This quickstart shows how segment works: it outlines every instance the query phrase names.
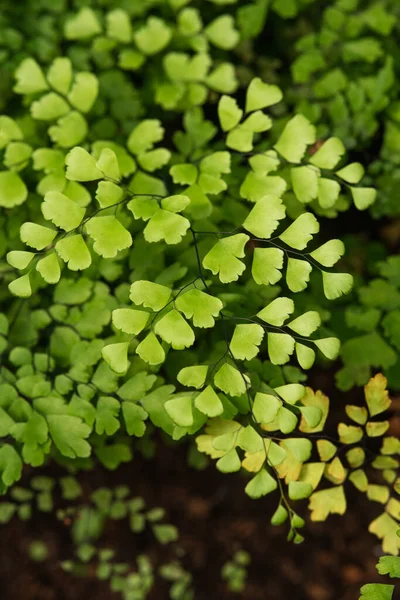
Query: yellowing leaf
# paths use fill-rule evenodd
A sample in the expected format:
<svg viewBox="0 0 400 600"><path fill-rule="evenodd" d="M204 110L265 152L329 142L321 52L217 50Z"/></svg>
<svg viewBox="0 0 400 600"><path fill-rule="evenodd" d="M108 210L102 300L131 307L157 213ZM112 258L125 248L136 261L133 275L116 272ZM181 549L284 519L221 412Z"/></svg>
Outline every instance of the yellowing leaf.
<svg viewBox="0 0 400 600"><path fill-rule="evenodd" d="M399 555L400 545L400 537L396 533L398 529L398 524L388 513L382 513L379 517L372 522L369 527L369 531L375 534L378 538L382 540L382 548L384 552L395 555Z"/></svg>
<svg viewBox="0 0 400 600"><path fill-rule="evenodd" d="M309 508L311 512L311 519L314 521L323 521L327 518L329 514L344 514L346 510L346 499L344 493L343 487L342 485L314 492L310 498L309 504Z"/></svg>
<svg viewBox="0 0 400 600"><path fill-rule="evenodd" d="M391 403L388 393L386 389L387 384L387 380L383 375L379 373L375 377L371 378L367 385L364 387L365 397L370 416L372 417L385 411L390 407Z"/></svg>
<svg viewBox="0 0 400 600"><path fill-rule="evenodd" d="M328 414L329 410L329 398L320 391L315 392L310 388L306 386L305 394L301 401L304 406L317 407L322 411L322 416L321 420L317 426L311 429L303 417L302 417L299 428L303 433L314 433L319 431L323 431Z"/></svg>

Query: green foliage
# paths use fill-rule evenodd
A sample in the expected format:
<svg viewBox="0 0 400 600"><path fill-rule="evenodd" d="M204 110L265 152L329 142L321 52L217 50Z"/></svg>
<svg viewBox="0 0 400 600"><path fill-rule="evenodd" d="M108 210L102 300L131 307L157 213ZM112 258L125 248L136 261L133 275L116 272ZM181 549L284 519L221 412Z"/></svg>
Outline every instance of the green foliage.
<svg viewBox="0 0 400 600"><path fill-rule="evenodd" d="M374 584L365 584L361 589L361 596L360 600L364 599L367 600L391 600L396 586L389 584L376 583ZM388 574L391 578L400 578L400 557L382 556L376 566L377 570L380 575L384 575Z"/></svg>
<svg viewBox="0 0 400 600"><path fill-rule="evenodd" d="M370 279L364 286L359 286L357 291L358 303L347 307L344 313L347 339L343 343L341 350L341 358L344 366L337 372L337 384L340 389L347 390L356 385L362 385L366 383L374 370L380 370L387 376L390 388L400 390L399 369L400 331L400 281L398 277L400 262L398 256L393 256L377 264L377 273L378 277Z"/></svg>
<svg viewBox="0 0 400 600"><path fill-rule="evenodd" d="M301 543L304 524L295 503L307 499L312 521L346 512L348 485L353 485L384 511L369 525L387 553L398 554L399 442L388 434L386 376L391 388L398 389L400 337L398 259L394 256L378 265L377 277L363 286L353 263L343 267L344 242L330 236L327 221L348 210L351 221L369 208L376 215L395 212L374 189L395 186L397 135L393 45L383 40L395 32L397 9L391 1L358 3L339 0L323 10L310 0L209 1L206 8L183 0L136 2L44 2L28 2L25 15L15 3L0 10L6 33L0 41L0 151L0 274L3 279L0 321L0 493L8 494L0 505L0 521L29 518L33 507L52 513L54 487L69 501L78 501L82 489L72 474L56 483L39 475L29 490L18 484L25 464L36 469L55 461L72 472L101 465L112 471L132 460L134 449L152 445L158 429L172 443L196 440L198 463L213 459L220 474L244 472L244 492L254 500L276 492L278 505L270 523L288 526L288 540ZM123 490L99 489L88 504L61 510L60 519L72 519L76 556L64 564L66 571L79 572L87 563L126 600L147 597L156 574L146 558L138 555L134 572L97 544L106 519L127 520L134 534L149 529L161 545L176 542L176 529ZM365 384L365 406L349 405L345 411L352 424L339 423L336 439L324 435L330 399L303 384L315 362L322 367L340 356L343 366L336 376L339 389ZM292 63L291 80L283 76L284 91L269 59L262 65L253 57L269 10L295 42L296 59L282 49L283 64ZM174 557L159 569L174 599L193 598L191 577ZM248 556L238 551L221 571L231 591L243 590ZM383 122L382 154L366 173L358 158L371 156L367 146ZM348 295L355 283L358 306L349 305ZM335 327L343 312L346 327ZM302 11L302 27L294 18Z"/></svg>
<svg viewBox="0 0 400 600"><path fill-rule="evenodd" d="M56 517L61 523L68 526L71 534L73 549L73 557L63 560L61 566L66 572L82 577L92 571L98 579L108 583L111 591L119 593L121 598L129 600L133 593L135 598L147 598L155 584L158 570L160 576L170 582L169 597L173 600L178 596L190 600L193 596L190 573L185 572L180 562L175 559L173 563L165 562L157 568L146 554L137 555L133 564L121 561L117 559L118 548L102 547L103 542L102 537L110 521L129 529L134 536L153 535L158 544L170 549L178 542L178 532L175 526L165 522L165 510L159 507L148 508L142 497L132 497L128 486L121 485L114 488L97 488L86 498L78 480L72 476L66 476L56 480L50 477L38 476L31 479L25 487L16 486L11 490L9 500L0 504L1 523L7 522L15 516L24 521L34 518L37 511L47 513L50 519L54 512L54 505L58 506ZM49 555L48 547L40 540L35 540L30 544L28 552L32 560L39 562L47 559Z"/></svg>
<svg viewBox="0 0 400 600"><path fill-rule="evenodd" d="M247 568L251 561L250 554L242 550L235 552L231 560L227 561L224 565L221 572L222 577L227 583L228 588L232 592L240 593L245 589L247 574Z"/></svg>
<svg viewBox="0 0 400 600"><path fill-rule="evenodd" d="M319 17L317 30L313 30L314 25L310 20L303 35L296 40L296 55L291 65L292 78L297 90L297 109L317 125L318 137L323 139L333 133L343 140L347 148L353 148L361 143L365 146L371 145L376 158L370 169L370 176L378 190L378 201L372 209L375 216L399 213L399 206L394 194L393 181L397 175L397 153L400 141L398 114L398 88L396 80L398 7L396 2L391 0L369 0L365 3L336 1L328 5ZM368 194L356 191L355 202L368 205ZM376 133L383 129L383 139L377 143Z"/></svg>

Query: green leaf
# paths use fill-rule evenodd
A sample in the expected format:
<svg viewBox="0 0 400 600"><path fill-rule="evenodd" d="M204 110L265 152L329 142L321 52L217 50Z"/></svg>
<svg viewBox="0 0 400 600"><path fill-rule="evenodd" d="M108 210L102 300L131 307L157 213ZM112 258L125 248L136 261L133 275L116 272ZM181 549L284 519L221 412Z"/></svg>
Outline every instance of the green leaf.
<svg viewBox="0 0 400 600"><path fill-rule="evenodd" d="M383 556L379 558L379 561L376 567L379 574L382 575L388 574L392 578L400 578L400 558L396 556Z"/></svg>
<svg viewBox="0 0 400 600"><path fill-rule="evenodd" d="M276 481L265 469L261 469L257 475L251 479L249 483L245 486L245 493L253 499L257 499L268 494L277 489L278 485Z"/></svg>
<svg viewBox="0 0 400 600"><path fill-rule="evenodd" d="M252 274L254 281L259 285L273 285L279 281L282 277L282 271L284 255L283 251L277 248L255 248L253 253Z"/></svg>
<svg viewBox="0 0 400 600"><path fill-rule="evenodd" d="M224 409L223 404L214 390L209 384L195 399L195 405L198 410L209 417L216 417L222 414Z"/></svg>
<svg viewBox="0 0 400 600"><path fill-rule="evenodd" d="M219 299L197 289L193 289L181 295L179 295L175 303L176 308L184 314L187 319L192 318L194 326L204 328L213 327L215 323L214 317L218 317L223 307L223 303Z"/></svg>
<svg viewBox="0 0 400 600"><path fill-rule="evenodd" d="M252 151L253 147L253 131L251 128L240 125L235 128L229 132L226 141L226 145L230 148L239 152L247 153Z"/></svg>
<svg viewBox="0 0 400 600"><path fill-rule="evenodd" d="M289 361L291 355L294 351L295 341L290 335L283 333L274 333L268 332L268 349L269 357L272 363L278 365L284 364Z"/></svg>
<svg viewBox="0 0 400 600"><path fill-rule="evenodd" d="M359 163L351 163L343 168L336 172L336 175L348 183L357 184L361 180L364 175L364 167Z"/></svg>
<svg viewBox="0 0 400 600"><path fill-rule="evenodd" d="M261 111L257 111L248 116L242 125L243 130L247 130L253 133L260 133L269 130L272 126L272 120L266 115Z"/></svg>
<svg viewBox="0 0 400 600"><path fill-rule="evenodd" d="M310 263L304 260L289 258L287 263L286 280L289 289L293 292L298 292L303 290L307 287L312 267Z"/></svg>
<svg viewBox="0 0 400 600"><path fill-rule="evenodd" d="M318 173L314 168L307 166L300 166L290 170L291 179L293 190L298 200L303 203L309 203L317 197L318 191Z"/></svg>
<svg viewBox="0 0 400 600"><path fill-rule="evenodd" d="M56 144L63 148L70 148L79 144L86 138L88 131L88 126L84 117L77 111L72 111L60 118L57 122L57 124L49 128L48 132L52 141Z"/></svg>
<svg viewBox="0 0 400 600"><path fill-rule="evenodd" d="M120 423L118 418L120 407L120 403L116 398L101 395L97 402L96 411L96 424L95 429L97 434L100 435L105 434L109 436L113 435L120 427Z"/></svg>
<svg viewBox="0 0 400 600"><path fill-rule="evenodd" d="M18 507L14 504L7 502L2 502L0 505L0 524L4 524L9 522L13 516L17 508Z"/></svg>
<svg viewBox="0 0 400 600"><path fill-rule="evenodd" d="M302 399L305 393L305 389L303 385L295 383L292 383L281 386L275 388L275 392L279 394L280 397L284 399L286 403L294 404Z"/></svg>
<svg viewBox="0 0 400 600"><path fill-rule="evenodd" d="M283 242L290 246L299 250L303 250L312 238L314 234L319 232L319 223L313 214L307 212L300 215L279 237Z"/></svg>
<svg viewBox="0 0 400 600"><path fill-rule="evenodd" d="M394 585L384 584L376 584L366 584L362 586L360 590L361 594L360 600L392 600L395 587Z"/></svg>
<svg viewBox="0 0 400 600"><path fill-rule="evenodd" d="M68 95L68 99L71 105L82 113L88 113L91 109L97 97L99 89L99 83L97 78L94 74L87 72L82 72L76 74L72 88Z"/></svg>
<svg viewBox="0 0 400 600"><path fill-rule="evenodd" d="M335 168L338 163L345 152L345 148L343 144L340 139L333 137L324 142L324 143L310 159L311 163L322 169L331 169Z"/></svg>
<svg viewBox="0 0 400 600"><path fill-rule="evenodd" d="M107 36L115 39L123 43L128 43L131 41L132 31L131 24L129 16L127 12L121 9L116 8L107 13L106 17L107 29Z"/></svg>
<svg viewBox="0 0 400 600"><path fill-rule="evenodd" d="M185 193L190 199L190 203L187 208L187 212L195 219L201 219L206 217L210 214L212 210L212 206L208 198L198 184L195 184L185 189Z"/></svg>
<svg viewBox="0 0 400 600"><path fill-rule="evenodd" d="M180 32L181 33L186 36L194 35L200 32L202 28L202 22L200 14L198 10L193 8L184 8L178 15L178 24ZM187 3L186 0L175 0L175 7L179 7L179 5L183 5ZM174 0L170 3L174 6Z"/></svg>
<svg viewBox="0 0 400 600"><path fill-rule="evenodd" d="M246 392L246 385L244 377L238 370L225 362L215 375L214 378L214 384L225 393L231 396L240 396Z"/></svg>
<svg viewBox="0 0 400 600"><path fill-rule="evenodd" d="M47 74L47 79L51 87L61 94L66 95L70 88L73 76L72 64L69 58L63 57L57 57L51 64Z"/></svg>
<svg viewBox="0 0 400 600"><path fill-rule="evenodd" d="M218 115L222 130L225 131L229 131L238 125L243 115L243 111L239 108L235 99L229 96L223 95L220 99L218 105Z"/></svg>
<svg viewBox="0 0 400 600"><path fill-rule="evenodd" d="M31 262L35 255L34 253L25 251L12 251L7 254L7 262L13 267L17 269L22 270L26 268Z"/></svg>
<svg viewBox="0 0 400 600"><path fill-rule="evenodd" d="M34 119L48 121L57 119L63 116L69 112L70 108L68 104L60 95L53 92L51 92L41 97L41 98L31 104L31 114Z"/></svg>
<svg viewBox="0 0 400 600"><path fill-rule="evenodd" d="M324 293L327 299L332 300L339 298L341 295L346 294L350 292L353 286L353 276L349 274L345 273L334 273L322 271L323 285Z"/></svg>
<svg viewBox="0 0 400 600"><path fill-rule="evenodd" d="M213 20L205 29L205 33L210 42L219 48L226 50L233 49L237 44L239 42L240 36L239 32L234 27L235 23L234 19L231 15L225 14Z"/></svg>
<svg viewBox="0 0 400 600"><path fill-rule="evenodd" d="M162 140L164 135L164 129L161 123L158 119L147 119L140 122L133 130L128 138L127 147L134 154L138 155L152 149L154 144Z"/></svg>
<svg viewBox="0 0 400 600"><path fill-rule="evenodd" d="M154 333L150 332L144 340L137 346L136 351L140 358L146 362L151 365L157 365L161 363L165 360L165 353L162 347Z"/></svg>
<svg viewBox="0 0 400 600"><path fill-rule="evenodd" d="M17 82L13 90L18 94L25 94L23 95L33 94L48 90L48 84L38 63L33 58L26 58L20 64L15 73L15 77Z"/></svg>
<svg viewBox="0 0 400 600"><path fill-rule="evenodd" d="M73 271L83 270L89 267L92 261L91 255L81 234L71 236L62 238L56 244L55 249L62 260L67 263L68 268Z"/></svg>
<svg viewBox="0 0 400 600"><path fill-rule="evenodd" d="M248 87L246 97L246 113L268 107L281 101L283 96L281 90L275 85L271 85L263 82L260 78L257 77L252 79Z"/></svg>
<svg viewBox="0 0 400 600"><path fill-rule="evenodd" d="M321 409L317 407L308 406L306 407L300 407L300 411L306 422L309 428L313 429L319 425L321 421L323 414Z"/></svg>
<svg viewBox="0 0 400 600"><path fill-rule="evenodd" d="M232 338L230 345L230 349L234 357L241 360L250 360L258 354L259 350L258 346L261 344L264 334L263 328L257 324L241 324L236 326Z"/></svg>
<svg viewBox="0 0 400 600"><path fill-rule="evenodd" d="M292 314L295 308L293 300L285 297L278 297L269 304L256 315L265 322L278 327L282 326L291 313Z"/></svg>
<svg viewBox="0 0 400 600"><path fill-rule="evenodd" d="M343 255L345 251L344 245L342 241L337 239L332 239L327 242L309 254L309 255L322 265L326 267L332 267Z"/></svg>
<svg viewBox="0 0 400 600"><path fill-rule="evenodd" d="M26 168L32 155L32 148L30 145L23 142L10 142L6 148L4 155L4 165L12 171L20 171Z"/></svg>
<svg viewBox="0 0 400 600"><path fill-rule="evenodd" d="M315 128L303 115L299 114L294 117L288 122L274 147L287 161L294 163L300 163L306 151L307 145L314 144L316 139L316 133Z"/></svg>
<svg viewBox="0 0 400 600"><path fill-rule="evenodd" d="M243 223L243 227L248 231L261 238L268 239L279 224L279 221L285 217L285 207L281 199L275 196L267 195L257 202Z"/></svg>
<svg viewBox="0 0 400 600"><path fill-rule="evenodd" d="M193 345L195 338L193 331L187 322L177 310L173 309L159 320L155 325L154 328L155 333L157 334L168 343L171 344L174 349L182 349Z"/></svg>
<svg viewBox="0 0 400 600"><path fill-rule="evenodd" d="M8 487L21 478L23 464L19 455L15 449L9 444L4 444L0 449L0 465L1 479L4 485Z"/></svg>
<svg viewBox="0 0 400 600"><path fill-rule="evenodd" d="M147 20L145 25L134 33L134 40L140 51L147 55L152 55L156 54L165 48L170 42L172 35L172 31L163 20L153 16L150 16Z"/></svg>
<svg viewBox="0 0 400 600"><path fill-rule="evenodd" d="M113 310L112 318L113 325L119 330L131 335L137 335L144 329L148 322L149 318L149 313L133 309L125 308Z"/></svg>
<svg viewBox="0 0 400 600"><path fill-rule="evenodd" d="M115 216L102 216L100 217L92 217L85 225L86 231L94 241L93 249L96 253L105 258L112 258L116 256L119 251L129 248L132 244L132 238L129 232L120 222Z"/></svg>
<svg viewBox="0 0 400 600"><path fill-rule="evenodd" d="M133 283L130 289L130 299L137 305L142 305L156 311L162 310L167 304L171 296L171 291L168 287L148 281L141 280Z"/></svg>
<svg viewBox="0 0 400 600"><path fill-rule="evenodd" d="M45 196L44 201L41 206L42 213L46 220L50 220L56 226L63 229L68 232L77 228L81 223L84 217L86 210L60 192L48 192Z"/></svg>
<svg viewBox="0 0 400 600"><path fill-rule="evenodd" d="M190 427L193 425L194 421L192 403L192 395L187 395L185 396L179 396L167 401L164 406L166 411L170 417L178 426L183 427Z"/></svg>
<svg viewBox="0 0 400 600"><path fill-rule="evenodd" d="M245 451L249 453L255 453L264 450L264 445L262 437L260 435L252 425L247 425L246 427L242 427L239 431L237 441L237 445Z"/></svg>
<svg viewBox="0 0 400 600"><path fill-rule="evenodd" d="M222 174L227 174L231 172L231 156L229 152L225 151L217 151L210 154L201 159L200 164L200 170L203 174L206 173L210 175L220 176Z"/></svg>
<svg viewBox="0 0 400 600"><path fill-rule="evenodd" d="M279 505L277 509L273 515L270 521L272 525L277 526L282 525L287 519L289 515L288 511L281 505Z"/></svg>
<svg viewBox="0 0 400 600"><path fill-rule="evenodd" d="M45 257L39 260L36 265L36 269L47 283L54 284L58 282L60 278L61 274L60 266L59 261L55 252L52 252Z"/></svg>
<svg viewBox="0 0 400 600"><path fill-rule="evenodd" d="M54 415L46 416L50 434L56 446L62 455L71 458L84 458L90 456L91 451L91 447L86 440L91 432L91 428L82 422L80 418L67 415Z"/></svg>
<svg viewBox="0 0 400 600"><path fill-rule="evenodd" d="M327 358L331 360L335 360L339 354L340 348L340 342L338 338L331 337L317 340L313 340L315 344L319 349Z"/></svg>
<svg viewBox="0 0 400 600"><path fill-rule="evenodd" d="M96 165L99 170L101 170L104 176L114 181L119 181L121 177L120 169L117 157L114 151L108 148L102 148L100 156L97 161Z"/></svg>
<svg viewBox="0 0 400 600"><path fill-rule="evenodd" d="M91 8L83 7L74 15L65 22L64 33L67 40L72 40L86 39L102 33L101 27L95 13Z"/></svg>
<svg viewBox="0 0 400 600"><path fill-rule="evenodd" d="M178 372L177 378L180 383L185 386L192 387L199 389L205 384L206 379L208 371L208 366L204 365L197 365L195 366L185 367Z"/></svg>
<svg viewBox="0 0 400 600"><path fill-rule="evenodd" d="M178 164L170 167L170 174L175 184L190 185L196 182L198 173L196 166L191 164Z"/></svg>
<svg viewBox="0 0 400 600"><path fill-rule="evenodd" d="M0 206L6 208L12 208L20 205L25 202L28 196L28 189L18 174L12 171L2 171L0 174Z"/></svg>
<svg viewBox="0 0 400 600"><path fill-rule="evenodd" d="M153 172L161 168L167 164L170 160L171 156L171 152L165 148L158 148L142 154L138 156L138 161L141 167L146 171Z"/></svg>
<svg viewBox="0 0 400 600"><path fill-rule="evenodd" d="M314 311L308 311L287 324L290 329L303 336L309 337L320 325L321 323L321 318L318 312Z"/></svg>
<svg viewBox="0 0 400 600"><path fill-rule="evenodd" d="M147 412L140 406L136 404L129 402L122 402L122 411L125 423L126 429L129 435L133 435L137 437L142 437L146 430L146 426L144 422L147 418Z"/></svg>
<svg viewBox="0 0 400 600"><path fill-rule="evenodd" d="M104 346L102 349L102 356L103 358L113 371L121 375L125 374L129 367L128 352L129 346L129 342L122 342Z"/></svg>
<svg viewBox="0 0 400 600"><path fill-rule="evenodd" d="M376 198L377 192L375 188L350 187L353 199L355 205L358 210L364 210L373 204Z"/></svg>
<svg viewBox="0 0 400 600"><path fill-rule="evenodd" d="M11 429L14 424L14 421L3 408L0 408L0 435L1 437L5 437L9 434Z"/></svg>
<svg viewBox="0 0 400 600"><path fill-rule="evenodd" d="M248 235L242 234L237 234L219 240L203 259L203 264L204 268L211 270L214 275L218 274L222 283L229 283L238 279L245 269L245 264L238 259L245 256L244 248L249 239Z"/></svg>
<svg viewBox="0 0 400 600"><path fill-rule="evenodd" d="M15 121L11 118L2 114L0 117L0 149L4 148L13 140L23 140L23 134L21 130Z"/></svg>
<svg viewBox="0 0 400 600"><path fill-rule="evenodd" d="M321 207L325 209L328 209L334 206L337 201L339 197L340 191L340 184L333 180L321 177L318 181L318 200Z"/></svg>
<svg viewBox="0 0 400 600"><path fill-rule="evenodd" d="M62 151L54 149L46 148L39 148L32 153L33 162L33 168L36 170L42 170L46 173L50 173L56 171L63 170L64 166L64 155Z"/></svg>
<svg viewBox="0 0 400 600"><path fill-rule="evenodd" d="M261 393L256 393L253 405L253 414L258 423L269 423L273 421L277 417L279 409L283 405L280 399L273 395Z"/></svg>
<svg viewBox="0 0 400 600"><path fill-rule="evenodd" d="M27 298L31 296L32 292L29 274L26 274L16 279L8 284L8 288L11 293L16 296L22 298Z"/></svg>
<svg viewBox="0 0 400 600"><path fill-rule="evenodd" d="M30 246L38 250L42 250L51 243L57 234L57 231L49 228L38 225L35 223L27 222L22 225L20 229L20 233L21 241Z"/></svg>
<svg viewBox="0 0 400 600"><path fill-rule="evenodd" d="M177 540L179 536L178 529L174 526L170 524L159 524L151 526L156 538L159 543L164 545Z"/></svg>
<svg viewBox="0 0 400 600"><path fill-rule="evenodd" d="M159 209L158 202L154 199L146 197L141 197L139 196L134 198L128 203L128 207L132 212L136 220L137 219L142 219L147 222L158 209Z"/></svg>
<svg viewBox="0 0 400 600"><path fill-rule="evenodd" d="M221 63L215 68L207 78L206 81L207 84L211 89L221 93L229 94L235 92L238 86L238 82L236 78L234 66L229 63Z"/></svg>
<svg viewBox="0 0 400 600"><path fill-rule="evenodd" d="M66 171L66 177L71 180L76 181L91 181L101 179L104 177L103 173L96 165L96 160L84 148L77 146L68 153L65 159L67 168Z"/></svg>
<svg viewBox="0 0 400 600"><path fill-rule="evenodd" d="M282 433L287 434L292 432L296 428L298 420L295 414L290 410L283 406L281 406L278 412L278 426Z"/></svg>
<svg viewBox="0 0 400 600"><path fill-rule="evenodd" d="M311 484L306 482L294 481L290 481L288 488L288 495L291 500L299 500L307 498L312 494L313 488Z"/></svg>
<svg viewBox="0 0 400 600"><path fill-rule="evenodd" d="M281 197L286 190L287 186L286 180L279 176L271 176L260 171L249 171L246 176L240 188L240 196L252 202L257 203L265 198L265 196L270 196Z"/></svg>
<svg viewBox="0 0 400 600"><path fill-rule="evenodd" d="M217 461L216 466L219 471L223 473L231 473L239 471L241 467L241 462L237 452L233 447L226 455L222 457Z"/></svg>
<svg viewBox="0 0 400 600"><path fill-rule="evenodd" d="M168 210L158 209L151 217L144 230L144 236L147 242L153 243L163 240L168 244L179 244L182 240L190 226L189 220L182 216L169 211Z"/></svg>

